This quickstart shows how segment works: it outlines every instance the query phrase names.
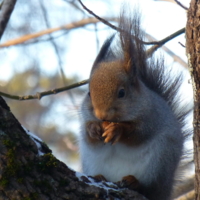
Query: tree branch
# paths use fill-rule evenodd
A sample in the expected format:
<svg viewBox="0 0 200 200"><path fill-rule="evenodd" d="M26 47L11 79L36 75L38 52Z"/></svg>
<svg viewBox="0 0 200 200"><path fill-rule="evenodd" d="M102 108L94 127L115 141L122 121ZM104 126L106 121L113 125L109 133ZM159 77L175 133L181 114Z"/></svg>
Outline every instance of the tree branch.
<svg viewBox="0 0 200 200"><path fill-rule="evenodd" d="M56 43L53 39L52 35L50 35L50 41L54 49L55 53L57 57L58 62L60 71L63 81L64 84L62 85L66 85L65 82L65 77L62 64L61 57L59 53L59 49ZM50 27L50 23L47 15L47 12L44 5L42 1L39 1L39 2L43 15L46 26L49 30Z"/></svg>
<svg viewBox="0 0 200 200"><path fill-rule="evenodd" d="M187 10L189 9L177 0L159 0L161 1L165 1L177 4L183 8L183 9Z"/></svg>
<svg viewBox="0 0 200 200"><path fill-rule="evenodd" d="M156 47L156 50L167 42L176 37L185 32L185 28L183 28L178 31L167 37L160 41L147 42L143 41L142 42L143 44L150 45L160 45ZM102 18L97 15L92 11L87 8L82 2L81 0L78 0L84 9L89 13L99 20L106 25L113 29L117 31L122 31L119 28L110 23L106 20Z"/></svg>
<svg viewBox="0 0 200 200"><path fill-rule="evenodd" d="M169 49L165 46L162 46L162 49L173 58L175 62L179 62L178 63L186 68L188 68L188 65L185 61L175 54ZM157 45L154 46L148 50L147 49L147 53L148 57L152 56L152 55L156 49L160 47ZM150 40L155 40L155 38L150 35L146 33L146 37Z"/></svg>
<svg viewBox="0 0 200 200"><path fill-rule="evenodd" d="M157 42L151 42L148 44L155 44L155 45L148 49L146 53L147 53L147 57L148 57L152 56L154 52L166 43L172 39L176 37L185 32L185 28L183 28L178 31L165 38L164 39Z"/></svg>
<svg viewBox="0 0 200 200"><path fill-rule="evenodd" d="M183 8L183 9L188 10L188 8L182 4L182 3L177 0L174 0L177 4Z"/></svg>
<svg viewBox="0 0 200 200"><path fill-rule="evenodd" d="M183 28L179 30L163 39L159 41L148 42L144 42L144 44L155 45L159 45L159 47L163 45L167 42L184 33L185 33L185 28Z"/></svg>
<svg viewBox="0 0 200 200"><path fill-rule="evenodd" d="M98 16L84 6L80 0L78 0L81 4L85 8L91 12L95 18L89 18L81 20L77 22L72 23L62 26L54 28L47 29L36 33L23 36L16 39L11 40L6 42L2 44L0 44L0 48L7 47L15 45L21 44L29 40L48 34L58 31L63 30L70 30L76 28L77 28L93 23L98 23L100 19L101 23L102 22L115 30L117 30L119 29L115 26L111 24L106 20ZM159 41L147 42L145 42L143 41L144 44L149 45L155 45L155 46L151 48L151 53L155 51L159 48L164 44L174 38L185 32L185 28L182 28L182 29ZM116 21L116 19L114 18L108 18L108 20L111 20Z"/></svg>
<svg viewBox="0 0 200 200"><path fill-rule="evenodd" d="M39 92L34 95L29 95L23 96L13 95L2 92L0 92L0 95L11 99L18 100L23 101L21 100L26 100L39 99L39 101L42 97L50 95L57 94L61 92L63 92L77 87L87 84L89 80L83 80L83 81L67 86L51 90L42 92Z"/></svg>
<svg viewBox="0 0 200 200"><path fill-rule="evenodd" d="M4 0L1 5L0 12L0 40L2 36L9 20L12 12L16 3L16 0Z"/></svg>
<svg viewBox="0 0 200 200"><path fill-rule="evenodd" d="M70 30L84 26L89 24L98 23L99 21L98 19L94 18L88 18L86 19L81 20L77 22L76 22L61 26L54 28L47 29L39 32L23 36L16 39L11 40L6 42L2 44L0 44L0 48L7 47L24 43L25 42L32 39L43 36L44 35L50 34L57 31L64 30ZM111 20L115 20L112 18L108 19Z"/></svg>
<svg viewBox="0 0 200 200"><path fill-rule="evenodd" d="M89 13L95 17L97 19L102 22L106 25L117 31L120 31L120 29L107 21L107 20L104 19L95 14L94 12L89 9L83 4L81 0L78 0L81 5L82 5L83 9L84 9Z"/></svg>

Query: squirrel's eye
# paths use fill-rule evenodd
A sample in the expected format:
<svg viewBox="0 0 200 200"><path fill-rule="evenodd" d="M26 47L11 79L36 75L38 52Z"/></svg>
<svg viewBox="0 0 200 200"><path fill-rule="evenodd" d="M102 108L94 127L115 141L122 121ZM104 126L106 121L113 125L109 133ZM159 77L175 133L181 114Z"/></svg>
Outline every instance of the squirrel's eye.
<svg viewBox="0 0 200 200"><path fill-rule="evenodd" d="M90 92L88 92L88 96L90 97Z"/></svg>
<svg viewBox="0 0 200 200"><path fill-rule="evenodd" d="M120 89L118 93L118 98L123 98L125 95L125 90L124 89Z"/></svg>

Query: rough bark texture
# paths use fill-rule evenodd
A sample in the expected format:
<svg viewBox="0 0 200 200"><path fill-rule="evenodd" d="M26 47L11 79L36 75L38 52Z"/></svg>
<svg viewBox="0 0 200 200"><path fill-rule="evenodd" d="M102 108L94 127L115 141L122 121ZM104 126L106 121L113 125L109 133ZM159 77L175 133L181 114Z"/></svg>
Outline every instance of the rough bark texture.
<svg viewBox="0 0 200 200"><path fill-rule="evenodd" d="M116 185L108 186L111 185L105 182L100 184L108 188L106 189L90 185L92 179L95 183L94 179L83 176L81 178L77 178L75 172L71 170L63 163L58 160L51 154L51 151L43 142L41 151L46 153L42 156L38 156L38 149L34 141L27 134L13 115L3 99L0 96L0 200L61 200L68 199L72 200L85 199L89 200L90 199L122 199L127 200L131 199L138 200L146 199L136 192L123 188L119 188Z"/></svg>
<svg viewBox="0 0 200 200"><path fill-rule="evenodd" d="M188 11L188 19L186 29L186 36L187 42L186 40L187 53L189 64L190 69L193 81L194 97L194 106L195 104L194 111L194 149L195 171L195 187L196 195L195 199L200 200L200 0L192 0L190 4L190 7Z"/></svg>

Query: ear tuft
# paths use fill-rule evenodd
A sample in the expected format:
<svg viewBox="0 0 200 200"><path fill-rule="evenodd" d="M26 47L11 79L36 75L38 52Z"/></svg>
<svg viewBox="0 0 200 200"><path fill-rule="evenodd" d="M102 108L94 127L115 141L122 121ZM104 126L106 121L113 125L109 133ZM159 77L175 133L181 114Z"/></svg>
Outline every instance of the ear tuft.
<svg viewBox="0 0 200 200"><path fill-rule="evenodd" d="M124 62L124 68L127 73L130 77L130 78L133 83L137 81L138 77L138 70L146 66L146 55L142 41L143 41L143 34L141 30L140 23L140 16L139 9L135 10L131 16L131 12L127 12L128 8L124 7L121 12L119 25L120 33L119 32L120 36L121 47L123 52Z"/></svg>

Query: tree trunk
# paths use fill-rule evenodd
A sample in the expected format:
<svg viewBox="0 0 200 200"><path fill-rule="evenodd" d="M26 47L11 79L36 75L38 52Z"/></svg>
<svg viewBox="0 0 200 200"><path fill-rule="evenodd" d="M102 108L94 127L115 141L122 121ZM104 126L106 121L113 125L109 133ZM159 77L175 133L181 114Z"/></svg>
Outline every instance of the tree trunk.
<svg viewBox="0 0 200 200"><path fill-rule="evenodd" d="M0 200L58 200L71 199L69 200L90 199L121 199L128 200L132 199L137 200L147 199L136 192L124 188L120 188L114 184L103 182L98 182L91 177L87 177L82 174L74 172L75 171L69 169L66 165L58 160L51 154L51 150L42 142L37 139L33 139L22 127L13 115L3 99L0 96Z"/></svg>
<svg viewBox="0 0 200 200"><path fill-rule="evenodd" d="M186 48L191 75L193 80L194 102L194 139L193 137L194 143L194 151L195 173L195 200L200 200L200 0L192 0L190 4L190 7L188 11L188 19L186 29Z"/></svg>

